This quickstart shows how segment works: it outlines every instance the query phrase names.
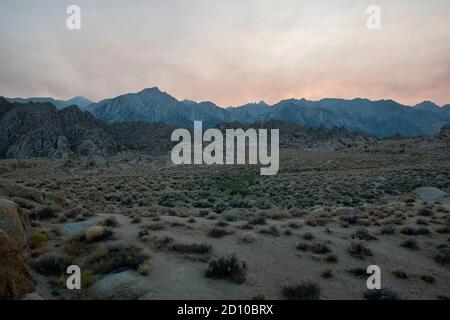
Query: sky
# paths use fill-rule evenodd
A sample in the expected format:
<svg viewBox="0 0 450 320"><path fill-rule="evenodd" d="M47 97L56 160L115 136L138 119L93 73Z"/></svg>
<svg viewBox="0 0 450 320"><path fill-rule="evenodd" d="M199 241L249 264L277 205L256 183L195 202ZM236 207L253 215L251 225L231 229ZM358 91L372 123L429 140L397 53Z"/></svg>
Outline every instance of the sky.
<svg viewBox="0 0 450 320"><path fill-rule="evenodd" d="M450 1L444 0L217 0L0 0L0 96L13 97L51 97L65 99L80 95L96 101L156 86L180 100L213 101L223 107L261 101L272 103L291 98L318 100L325 97L346 98L393 99L403 104L414 105L427 99L441 105L450 103ZM81 8L81 30L70 30L66 28L67 7L74 4ZM366 11L369 5L378 5L381 9L381 30L369 30L366 25L368 17Z"/></svg>

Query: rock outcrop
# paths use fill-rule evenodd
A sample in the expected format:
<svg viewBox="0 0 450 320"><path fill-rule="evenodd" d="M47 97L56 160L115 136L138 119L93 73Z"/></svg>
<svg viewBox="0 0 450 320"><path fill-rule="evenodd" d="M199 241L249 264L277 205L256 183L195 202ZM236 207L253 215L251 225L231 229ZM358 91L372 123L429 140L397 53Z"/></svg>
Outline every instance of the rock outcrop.
<svg viewBox="0 0 450 320"><path fill-rule="evenodd" d="M14 104L0 97L0 158L21 158L44 157L63 157L72 153L84 155L106 155L116 151L116 146L114 140L108 132L106 127L102 122L95 119L90 113L81 111L78 107L74 106L59 110L51 104L47 103Z"/></svg>
<svg viewBox="0 0 450 320"><path fill-rule="evenodd" d="M28 241L31 229L29 221L15 203L5 198L0 198L0 291L0 300L5 299L21 299L25 294L30 293L35 291L34 283L26 262L28 255Z"/></svg>

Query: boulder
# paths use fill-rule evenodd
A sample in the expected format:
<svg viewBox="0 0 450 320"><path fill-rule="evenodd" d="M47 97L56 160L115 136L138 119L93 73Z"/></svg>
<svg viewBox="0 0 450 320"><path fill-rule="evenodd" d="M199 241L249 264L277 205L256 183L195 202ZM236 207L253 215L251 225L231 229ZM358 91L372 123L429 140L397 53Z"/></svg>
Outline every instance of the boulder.
<svg viewBox="0 0 450 320"><path fill-rule="evenodd" d="M29 270L19 249L14 242L4 231L0 230L0 300L15 299L20 299L28 293L34 292L35 288L33 280Z"/></svg>
<svg viewBox="0 0 450 320"><path fill-rule="evenodd" d="M7 197L17 197L33 201L42 204L44 203L44 192L31 188L23 186L0 179L0 195Z"/></svg>
<svg viewBox="0 0 450 320"><path fill-rule="evenodd" d="M127 270L122 272L108 275L94 284L90 289L90 294L94 299L109 300L134 300L138 299L154 289L146 283L148 280L138 273L134 271Z"/></svg>
<svg viewBox="0 0 450 320"><path fill-rule="evenodd" d="M426 201L432 202L440 200L449 196L446 192L443 191L438 188L432 187L422 187L413 191L413 193L423 200Z"/></svg>
<svg viewBox="0 0 450 320"><path fill-rule="evenodd" d="M0 231L3 231L13 242L16 248L25 259L28 255L28 241L31 237L31 227L29 219L24 215L22 211L15 202L13 202L5 198L0 198Z"/></svg>
<svg viewBox="0 0 450 320"><path fill-rule="evenodd" d="M0 300L5 299L19 299L26 294L35 291L33 280L26 263L28 255L28 240L31 234L30 222L15 203L4 198L0 198L0 292Z"/></svg>

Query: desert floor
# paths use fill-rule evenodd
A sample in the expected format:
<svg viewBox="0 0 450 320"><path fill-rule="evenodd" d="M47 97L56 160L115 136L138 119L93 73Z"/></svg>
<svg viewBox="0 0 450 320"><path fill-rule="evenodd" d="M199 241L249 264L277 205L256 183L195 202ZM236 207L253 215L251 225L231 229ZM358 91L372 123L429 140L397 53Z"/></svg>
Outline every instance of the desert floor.
<svg viewBox="0 0 450 320"><path fill-rule="evenodd" d="M46 299L261 299L305 298L305 290L322 299L364 299L367 292L365 271L370 264L381 267L383 294L404 299L445 299L450 297L450 153L427 151L361 153L309 152L282 149L280 172L274 177L260 177L258 167L238 166L173 166L168 159L129 154L108 158L99 157L52 160L0 160L0 179L53 194L44 204L22 199L14 199L32 220L33 231L30 263L40 296ZM75 263L81 267L83 290L69 291L65 285L65 266Z"/></svg>

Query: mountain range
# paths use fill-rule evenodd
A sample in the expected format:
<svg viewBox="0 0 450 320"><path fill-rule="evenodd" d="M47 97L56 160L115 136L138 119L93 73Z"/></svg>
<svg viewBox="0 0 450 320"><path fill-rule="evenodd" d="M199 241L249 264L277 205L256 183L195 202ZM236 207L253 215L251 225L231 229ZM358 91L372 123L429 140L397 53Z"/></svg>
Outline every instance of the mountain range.
<svg viewBox="0 0 450 320"><path fill-rule="evenodd" d="M74 105L78 105L82 110L94 102L82 96L78 96L68 100L58 100L50 97L36 98L7 98L8 101L14 103L19 103L23 104L30 103L50 103L59 109L62 109Z"/></svg>
<svg viewBox="0 0 450 320"><path fill-rule="evenodd" d="M316 127L323 124L326 128L342 127L355 132L361 131L369 135L380 137L387 137L399 134L405 136L411 136L432 135L438 133L444 125L450 123L450 104L440 107L428 100L415 106L406 106L391 100L372 101L368 99L359 98L350 100L329 98L318 101L291 99L283 100L273 105L269 105L264 102L252 103L237 107L222 108L212 102L197 102L189 100L180 101L155 87L135 93L129 93L95 103L89 103L87 99L80 97L74 98L81 102L68 100L63 103L75 102L82 109L88 111L98 119L108 123L135 121L154 123L160 122L179 127L192 127L193 121L198 120L203 121L204 127L214 127L224 123L236 122L247 124L262 121L278 120L303 126ZM22 102L36 101L36 99L17 99L7 99L12 102ZM58 105L48 100L61 109L62 104Z"/></svg>

